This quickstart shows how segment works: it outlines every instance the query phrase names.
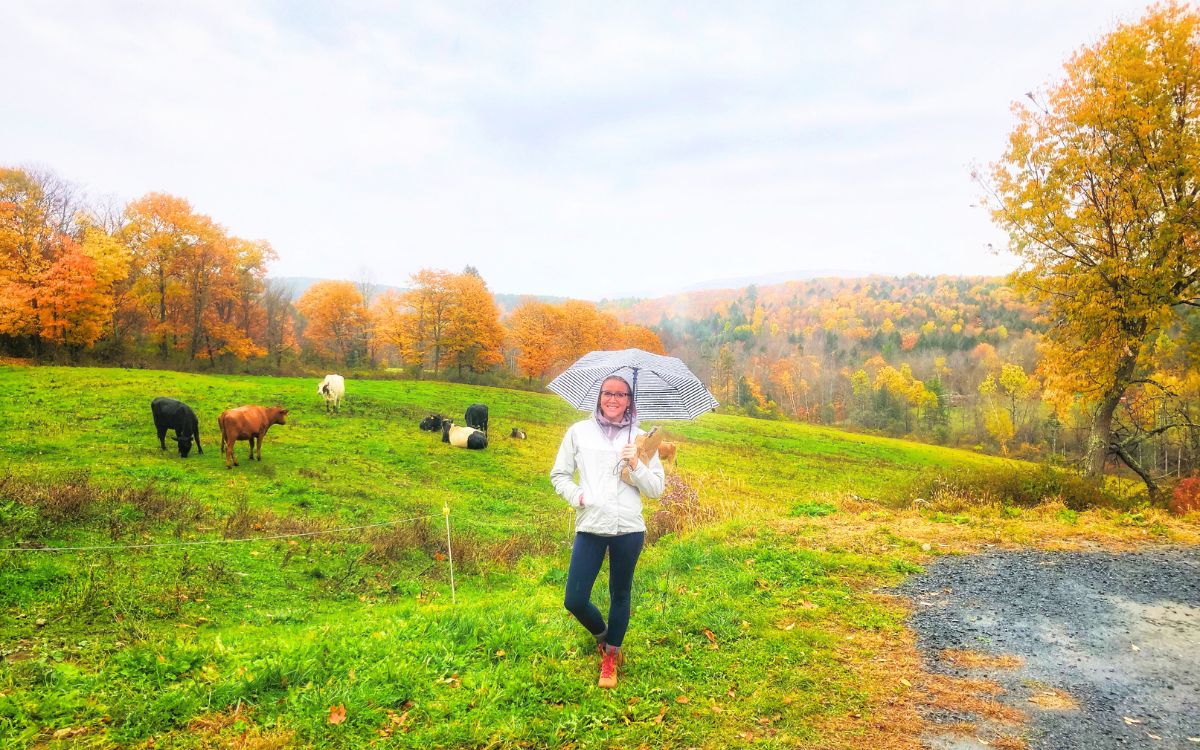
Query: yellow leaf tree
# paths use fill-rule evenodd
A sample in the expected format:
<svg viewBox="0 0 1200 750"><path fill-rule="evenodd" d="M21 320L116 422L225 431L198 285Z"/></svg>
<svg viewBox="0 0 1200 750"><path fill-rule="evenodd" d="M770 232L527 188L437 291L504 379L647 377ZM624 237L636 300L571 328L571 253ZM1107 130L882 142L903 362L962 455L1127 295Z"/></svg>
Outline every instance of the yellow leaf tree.
<svg viewBox="0 0 1200 750"><path fill-rule="evenodd" d="M1113 440L1114 417L1127 390L1150 376L1148 349L1162 330L1173 324L1186 306L1200 307L1200 97L1200 13L1189 7L1169 4L1152 7L1139 21L1122 25L1094 45L1080 50L1066 63L1064 77L1014 109L1017 121L1002 159L993 165L987 186L994 219L1009 232L1011 250L1024 261L1016 276L1019 287L1049 309L1053 324L1048 332L1042 371L1055 388L1082 394L1094 407L1085 467L1092 476L1102 473L1108 456L1114 454L1142 476L1152 496L1159 493L1153 480L1134 458L1138 436Z"/></svg>

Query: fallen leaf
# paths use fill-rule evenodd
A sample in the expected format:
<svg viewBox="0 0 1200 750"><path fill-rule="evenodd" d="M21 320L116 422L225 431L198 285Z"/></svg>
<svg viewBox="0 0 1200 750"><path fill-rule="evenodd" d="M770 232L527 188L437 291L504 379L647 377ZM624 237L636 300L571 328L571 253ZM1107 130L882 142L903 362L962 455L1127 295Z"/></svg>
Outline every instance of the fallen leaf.
<svg viewBox="0 0 1200 750"><path fill-rule="evenodd" d="M1141 724L1142 720L1132 718L1127 716L1122 718L1127 725Z"/></svg>
<svg viewBox="0 0 1200 750"><path fill-rule="evenodd" d="M494 652L497 657L503 658L506 654L505 650L501 649Z"/></svg>
<svg viewBox="0 0 1200 750"><path fill-rule="evenodd" d="M677 696L676 701L681 704L685 704L689 702L690 699L685 695Z"/></svg>
<svg viewBox="0 0 1200 750"><path fill-rule="evenodd" d="M328 718L328 723L335 725L339 725L346 720L346 710L343 703L330 707L330 712Z"/></svg>
<svg viewBox="0 0 1200 750"><path fill-rule="evenodd" d="M657 724L661 724L665 715L667 712L667 707L664 703L661 708L660 712L652 721Z"/></svg>
<svg viewBox="0 0 1200 750"><path fill-rule="evenodd" d="M911 683L906 679L901 677L900 682L900 683L906 687L911 687Z"/></svg>
<svg viewBox="0 0 1200 750"><path fill-rule="evenodd" d="M1131 650L1135 652L1141 651L1140 647L1135 644L1131 644Z"/></svg>
<svg viewBox="0 0 1200 750"><path fill-rule="evenodd" d="M439 552L435 552L433 556L436 561L442 561L446 560L446 554Z"/></svg>
<svg viewBox="0 0 1200 750"><path fill-rule="evenodd" d="M1161 740L1162 738L1161 736L1148 732L1147 731L1147 736L1152 739L1157 740Z"/></svg>

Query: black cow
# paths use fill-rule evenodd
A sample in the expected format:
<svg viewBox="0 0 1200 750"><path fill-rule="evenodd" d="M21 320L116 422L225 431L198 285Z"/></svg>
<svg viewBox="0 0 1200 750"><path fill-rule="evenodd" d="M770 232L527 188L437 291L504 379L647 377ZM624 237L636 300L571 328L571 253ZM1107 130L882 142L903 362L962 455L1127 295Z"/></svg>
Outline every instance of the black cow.
<svg viewBox="0 0 1200 750"><path fill-rule="evenodd" d="M434 432L442 430L443 417L439 414L433 414L420 421L420 427L421 430Z"/></svg>
<svg viewBox="0 0 1200 750"><path fill-rule="evenodd" d="M203 454L199 436L198 420L193 410L183 402L165 397L159 397L152 400L151 407L155 425L162 450L166 450L165 435L168 430L174 430L179 453L182 458L188 457L194 438L198 453Z"/></svg>
<svg viewBox="0 0 1200 750"><path fill-rule="evenodd" d="M467 426L481 431L487 434L488 424L488 406L481 404L473 404L467 408L465 415L465 419Z"/></svg>

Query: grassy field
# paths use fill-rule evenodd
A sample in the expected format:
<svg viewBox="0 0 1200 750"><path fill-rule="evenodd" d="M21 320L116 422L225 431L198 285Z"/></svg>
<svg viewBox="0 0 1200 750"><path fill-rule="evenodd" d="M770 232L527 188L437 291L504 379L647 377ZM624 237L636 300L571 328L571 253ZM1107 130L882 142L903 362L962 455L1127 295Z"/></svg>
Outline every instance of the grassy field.
<svg viewBox="0 0 1200 750"><path fill-rule="evenodd" d="M903 625L905 605L880 593L934 555L994 544L1062 546L1197 542L1197 524L1143 508L1074 512L1052 503L1034 509L973 505L968 498L940 498L912 509L909 486L931 472L958 472L998 465L997 458L814 427L713 415L663 426L682 443L665 516L657 516L636 578L627 670L614 692L595 688L597 662L588 637L561 607L572 513L550 488L547 473L565 427L581 416L551 395L413 381L351 381L342 414L326 415L314 380L200 375L138 370L0 367L0 547L99 547L92 550L0 552L0 746L9 747L510 747L909 747L919 733L920 665ZM259 461L224 469L215 422L221 409L248 403L290 407L289 424L272 428ZM159 394L179 398L197 409L205 453L183 460L158 448L148 403ZM492 443L483 453L453 449L416 425L430 411L458 416L474 401L489 404ZM453 545L448 551L443 507L449 509ZM512 425L526 429L528 441L507 438ZM449 551L455 560L456 590L451 597Z"/></svg>

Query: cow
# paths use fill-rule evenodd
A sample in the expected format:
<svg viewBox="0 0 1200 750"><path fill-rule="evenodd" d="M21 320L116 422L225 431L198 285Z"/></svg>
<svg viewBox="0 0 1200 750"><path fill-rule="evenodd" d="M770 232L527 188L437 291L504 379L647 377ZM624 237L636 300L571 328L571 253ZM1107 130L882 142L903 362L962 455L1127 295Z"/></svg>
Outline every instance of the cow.
<svg viewBox="0 0 1200 750"><path fill-rule="evenodd" d="M158 397L153 400L151 404L153 418L162 451L166 451L165 436L169 429L174 431L180 457L187 458L190 452L192 441L194 440L198 453L203 455L199 435L198 420L194 412L187 404L172 398Z"/></svg>
<svg viewBox="0 0 1200 750"><path fill-rule="evenodd" d="M443 435L442 441L457 447L475 450L485 449L487 445L487 434L475 428L455 426L451 420L447 419L443 421L442 430Z"/></svg>
<svg viewBox="0 0 1200 750"><path fill-rule="evenodd" d="M225 456L227 469L238 464L234 455L234 444L240 440L250 441L250 460L254 460L256 440L258 448L258 460L261 461L261 445L269 427L275 424L286 424L287 410L277 406L271 407L248 405L223 411L218 418L218 424L221 431L221 448Z"/></svg>
<svg viewBox="0 0 1200 750"><path fill-rule="evenodd" d="M342 376L335 374L327 374L318 387L318 393L324 398L327 414L332 404L333 411L338 411L340 403L345 398L345 382Z"/></svg>
<svg viewBox="0 0 1200 750"><path fill-rule="evenodd" d="M419 422L419 426L421 430L433 432L441 431L442 429L443 416L439 414L432 414Z"/></svg>
<svg viewBox="0 0 1200 750"><path fill-rule="evenodd" d="M526 439L526 433L518 427L513 427L511 432L510 437L514 439Z"/></svg>
<svg viewBox="0 0 1200 750"><path fill-rule="evenodd" d="M488 429L488 406L481 404L473 404L467 408L465 415L465 419L467 426L481 431L486 434Z"/></svg>
<svg viewBox="0 0 1200 750"><path fill-rule="evenodd" d="M675 443L663 440L658 447L658 454L660 458L660 461L665 462L669 461L673 464L675 463L677 448L677 444Z"/></svg>

